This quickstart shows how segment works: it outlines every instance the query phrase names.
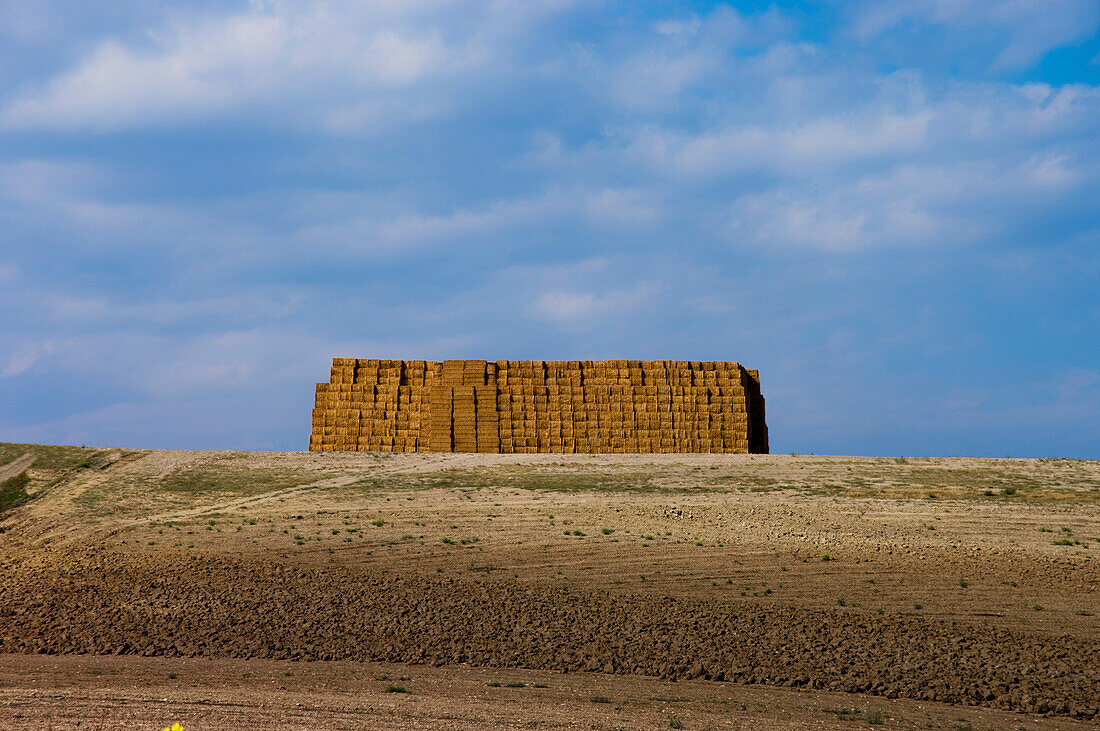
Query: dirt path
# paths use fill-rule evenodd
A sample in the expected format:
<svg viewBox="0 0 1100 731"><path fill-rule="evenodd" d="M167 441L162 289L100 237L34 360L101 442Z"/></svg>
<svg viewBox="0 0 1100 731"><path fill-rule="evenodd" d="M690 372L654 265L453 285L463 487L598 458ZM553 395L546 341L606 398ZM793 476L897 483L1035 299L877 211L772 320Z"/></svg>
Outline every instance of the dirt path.
<svg viewBox="0 0 1100 731"><path fill-rule="evenodd" d="M27 453L16 459L12 462L6 465L0 466L0 484L21 475L32 466L36 458L33 454Z"/></svg>

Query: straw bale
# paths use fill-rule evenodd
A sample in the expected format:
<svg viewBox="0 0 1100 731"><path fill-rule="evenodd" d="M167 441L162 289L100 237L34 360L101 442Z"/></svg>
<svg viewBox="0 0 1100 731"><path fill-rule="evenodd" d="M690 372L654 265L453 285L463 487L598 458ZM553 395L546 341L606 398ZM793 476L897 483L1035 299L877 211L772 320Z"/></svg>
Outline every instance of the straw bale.
<svg viewBox="0 0 1100 731"><path fill-rule="evenodd" d="M476 450L480 452L577 451L767 451L767 430L758 373L733 362L699 361L408 361L365 359L333 359L329 383L316 384L309 447L322 450L378 448L401 451Z"/></svg>

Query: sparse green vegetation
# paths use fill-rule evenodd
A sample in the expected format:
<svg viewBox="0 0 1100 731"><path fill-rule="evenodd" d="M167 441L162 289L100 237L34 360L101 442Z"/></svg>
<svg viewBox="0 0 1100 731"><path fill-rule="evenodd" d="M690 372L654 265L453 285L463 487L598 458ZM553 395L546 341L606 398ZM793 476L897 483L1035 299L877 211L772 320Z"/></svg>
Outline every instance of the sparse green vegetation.
<svg viewBox="0 0 1100 731"><path fill-rule="evenodd" d="M201 502L225 498L239 498L263 495L325 479L326 475L315 470L250 466L244 461L252 458L246 453L226 453L202 463L157 473L130 470L116 474L112 480L91 482L74 501L86 515L101 516L116 513L121 509L139 510L148 508L150 493L162 504L193 507ZM108 454L118 454L119 450L102 450L91 460L93 469L102 461L105 466L111 463L105 459ZM140 460L141 453L123 453L121 459ZM56 480L73 473L54 472Z"/></svg>
<svg viewBox="0 0 1100 731"><path fill-rule="evenodd" d="M16 507L26 502L29 498L26 488L30 481L26 473L24 473L6 481L0 485L0 514L6 510Z"/></svg>
<svg viewBox="0 0 1100 731"><path fill-rule="evenodd" d="M85 469L94 465L99 457L106 454L108 450L75 446L57 446L0 442L0 465L7 464L28 453L35 455L33 468L37 471L56 472L66 472L78 469Z"/></svg>
<svg viewBox="0 0 1100 731"><path fill-rule="evenodd" d="M452 469L424 473L366 478L351 485L349 489L359 490L367 489L380 491L465 488L470 489L503 487L530 490L541 490L557 492L636 492L651 491L660 488L650 472L623 470L612 473L593 473L582 470L566 470L557 465L506 465L492 468Z"/></svg>
<svg viewBox="0 0 1100 731"><path fill-rule="evenodd" d="M148 486L166 493L184 496L231 495L255 495L308 483L318 478L317 473L301 470L277 469L264 469L240 466L229 462L222 464L217 463L169 472Z"/></svg>

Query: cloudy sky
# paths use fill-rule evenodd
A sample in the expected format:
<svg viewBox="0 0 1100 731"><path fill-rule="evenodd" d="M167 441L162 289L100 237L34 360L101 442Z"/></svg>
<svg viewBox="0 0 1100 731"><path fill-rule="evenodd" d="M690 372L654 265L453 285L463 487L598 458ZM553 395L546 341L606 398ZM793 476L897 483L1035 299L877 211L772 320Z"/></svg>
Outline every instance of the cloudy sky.
<svg viewBox="0 0 1100 731"><path fill-rule="evenodd" d="M314 382L324 381L332 356L416 358L737 360L761 370L774 452L1100 457L1100 4L1092 0L906 0L720 4L545 0L342 2L0 1L0 440L174 448L302 449L306 446Z"/></svg>

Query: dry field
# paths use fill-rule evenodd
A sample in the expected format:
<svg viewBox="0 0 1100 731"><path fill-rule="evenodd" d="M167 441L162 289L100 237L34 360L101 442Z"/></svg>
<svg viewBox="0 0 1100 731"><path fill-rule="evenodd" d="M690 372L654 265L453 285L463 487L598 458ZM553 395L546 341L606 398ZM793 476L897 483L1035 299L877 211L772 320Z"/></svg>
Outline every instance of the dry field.
<svg viewBox="0 0 1100 731"><path fill-rule="evenodd" d="M1064 460L892 459L770 455L523 455L171 452L0 445L0 466L30 451L38 458L25 477L0 486L0 728L161 728L178 719L187 728L802 728L1093 728L1100 719L1100 463Z"/></svg>

